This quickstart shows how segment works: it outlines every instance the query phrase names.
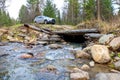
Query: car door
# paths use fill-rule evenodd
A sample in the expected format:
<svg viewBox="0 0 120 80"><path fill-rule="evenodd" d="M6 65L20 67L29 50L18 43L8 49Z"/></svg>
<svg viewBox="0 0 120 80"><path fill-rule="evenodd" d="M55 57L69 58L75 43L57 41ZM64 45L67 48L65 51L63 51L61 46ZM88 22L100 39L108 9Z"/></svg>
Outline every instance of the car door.
<svg viewBox="0 0 120 80"><path fill-rule="evenodd" d="M39 16L37 19L38 24L39 23L43 23L42 18L43 20L42 16Z"/></svg>

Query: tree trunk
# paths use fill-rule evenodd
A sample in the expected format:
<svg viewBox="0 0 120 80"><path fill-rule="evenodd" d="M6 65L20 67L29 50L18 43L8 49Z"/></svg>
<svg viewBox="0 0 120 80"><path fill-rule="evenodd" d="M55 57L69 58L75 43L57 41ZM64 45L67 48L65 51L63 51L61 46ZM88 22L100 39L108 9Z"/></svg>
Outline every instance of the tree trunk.
<svg viewBox="0 0 120 80"><path fill-rule="evenodd" d="M100 8L100 0L97 0L97 20L100 21L101 19Z"/></svg>

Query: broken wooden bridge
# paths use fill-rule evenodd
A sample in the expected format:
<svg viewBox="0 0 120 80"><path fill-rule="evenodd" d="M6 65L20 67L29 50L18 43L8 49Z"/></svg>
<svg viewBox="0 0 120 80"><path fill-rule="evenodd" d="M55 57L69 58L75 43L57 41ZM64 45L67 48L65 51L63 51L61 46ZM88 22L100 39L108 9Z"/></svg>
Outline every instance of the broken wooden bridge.
<svg viewBox="0 0 120 80"><path fill-rule="evenodd" d="M97 39L103 35L99 33L101 32L97 29L84 29L70 30L55 31L54 31L43 28L39 28L33 25L28 24L24 24L25 27L35 30L41 32L42 32L47 34L51 36L50 37L48 41L60 41L58 40L62 39L66 41L75 42L83 42L87 40L96 39Z"/></svg>

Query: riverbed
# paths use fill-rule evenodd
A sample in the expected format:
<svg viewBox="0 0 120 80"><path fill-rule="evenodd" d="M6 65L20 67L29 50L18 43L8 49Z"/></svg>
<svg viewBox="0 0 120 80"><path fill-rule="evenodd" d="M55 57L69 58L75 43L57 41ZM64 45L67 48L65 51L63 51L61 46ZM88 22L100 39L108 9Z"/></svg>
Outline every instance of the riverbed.
<svg viewBox="0 0 120 80"><path fill-rule="evenodd" d="M1 45L0 48L0 80L70 80L70 70L73 68L79 68L84 64L90 64L88 63L92 60L90 59L85 59L75 58L73 51L79 49L77 50L81 50L84 46L79 43L71 44L70 43L64 44L60 44L59 42L59 45L61 45L61 48L55 49L51 49L49 44L47 45L43 45L39 44L35 45L29 45L29 46L25 44L21 43L13 42L15 43L4 43L4 45ZM98 64L96 63L94 67L90 67L92 68L88 71L90 76L90 80L94 80L94 77L97 73L102 72L109 72L109 67L103 64ZM26 59L22 59L19 57L23 54L28 54L26 53L31 53L35 56L32 58ZM52 69L51 67L52 65Z"/></svg>

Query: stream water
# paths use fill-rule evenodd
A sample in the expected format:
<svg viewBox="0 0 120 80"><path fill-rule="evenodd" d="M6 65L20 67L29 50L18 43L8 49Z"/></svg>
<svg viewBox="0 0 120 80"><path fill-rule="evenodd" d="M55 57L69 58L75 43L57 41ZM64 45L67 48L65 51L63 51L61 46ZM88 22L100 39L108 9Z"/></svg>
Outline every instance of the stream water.
<svg viewBox="0 0 120 80"><path fill-rule="evenodd" d="M0 80L70 80L69 77L69 70L72 68L76 67L80 67L84 64L88 64L90 60L76 59L75 58L72 52L73 49L82 49L82 46L78 44L77 45L77 46L73 44L67 45L62 45L62 48L58 49L51 49L50 50L49 45L45 46L41 45L32 45L32 47L27 47L22 43L6 43L5 45L1 46L0 47ZM90 68L92 69L88 72L90 72L90 76L93 77L94 77L95 74L99 72L107 72L109 71L108 67L104 65L96 64L94 68ZM21 59L20 56L21 55L25 53L33 53L34 55L34 57L30 59ZM53 65L56 69L51 71L48 68L49 65ZM92 78L90 79L92 80Z"/></svg>

